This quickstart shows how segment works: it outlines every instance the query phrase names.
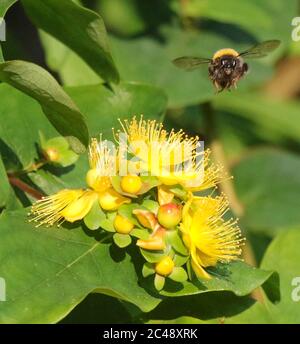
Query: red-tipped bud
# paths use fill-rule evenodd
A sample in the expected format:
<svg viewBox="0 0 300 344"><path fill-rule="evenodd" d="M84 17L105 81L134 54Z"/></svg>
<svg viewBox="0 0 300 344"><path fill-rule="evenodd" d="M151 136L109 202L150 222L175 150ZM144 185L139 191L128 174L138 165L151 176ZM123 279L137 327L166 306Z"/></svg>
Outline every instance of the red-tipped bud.
<svg viewBox="0 0 300 344"><path fill-rule="evenodd" d="M167 247L166 246L164 238L165 234L165 229L161 227L158 224L158 227L149 240L141 240L141 239L137 241L137 246L147 250L163 250Z"/></svg>
<svg viewBox="0 0 300 344"><path fill-rule="evenodd" d="M163 227L168 228L172 228L176 226L181 220L182 216L181 211L181 206L174 203L170 203L162 205L159 208L157 217L159 222Z"/></svg>
<svg viewBox="0 0 300 344"><path fill-rule="evenodd" d="M146 228L154 230L156 227L158 223L156 218L155 215L151 212L147 210L139 209L134 209L132 212L137 218L141 225Z"/></svg>

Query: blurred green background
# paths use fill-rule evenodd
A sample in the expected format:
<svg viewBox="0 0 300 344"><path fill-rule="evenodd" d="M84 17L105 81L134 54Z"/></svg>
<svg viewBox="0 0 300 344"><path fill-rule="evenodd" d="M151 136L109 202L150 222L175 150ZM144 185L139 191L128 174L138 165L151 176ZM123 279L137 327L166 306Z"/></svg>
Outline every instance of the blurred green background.
<svg viewBox="0 0 300 344"><path fill-rule="evenodd" d="M101 14L107 29L113 58L123 81L136 83L141 82L161 88L168 98L164 121L167 127L181 128L190 134L196 134L205 140L207 135L202 104L210 102L215 112L217 135L224 148L228 165L234 177L234 185L245 212L240 222L254 253L255 264L264 268L277 270L280 274L282 298L278 305L268 304L268 309L257 303L241 313L240 305L232 295L224 295L225 304L230 304L232 308L222 310L222 314L203 309L202 305L209 300L191 297L186 307L176 304L176 300L149 315L142 314L129 304L101 295L90 295L65 318L62 322L108 322L153 321L196 322L208 321L218 323L223 316L227 318L225 323L248 322L300 322L300 302L291 302L292 279L300 274L300 201L300 42L292 41L293 18L300 16L300 1L296 0L154 0L150 1L134 0L86 0L76 2ZM7 39L2 45L4 60L21 59L36 63L45 68L66 88L84 113L93 112L100 101L95 87L89 86L101 84L102 80L83 60L65 45L32 24L20 3L16 2L6 13ZM188 73L178 69L170 62L176 57L186 55L209 57L218 49L228 47L241 51L255 44L268 39L279 39L282 43L279 49L265 59L249 61L250 73L239 82L237 90L216 95L207 75L207 67ZM13 134L5 132L13 118L6 118L5 114L13 105L6 101L1 107L2 134L8 136ZM75 170L62 176L62 181L78 187L79 178ZM156 112L165 107L154 92L147 108L151 114L151 103ZM143 102L134 105L126 104L126 117L143 110ZM19 95L2 87L0 94L2 99L12 96L18 99ZM28 113L36 111L32 103L23 111ZM102 116L110 116L105 111L110 107L97 109ZM93 126L95 133L102 130L100 123ZM212 296L210 302L219 303L218 295ZM11 162L4 158L6 169ZM21 129L17 124L14 135ZM22 164L26 164L26 151Z"/></svg>

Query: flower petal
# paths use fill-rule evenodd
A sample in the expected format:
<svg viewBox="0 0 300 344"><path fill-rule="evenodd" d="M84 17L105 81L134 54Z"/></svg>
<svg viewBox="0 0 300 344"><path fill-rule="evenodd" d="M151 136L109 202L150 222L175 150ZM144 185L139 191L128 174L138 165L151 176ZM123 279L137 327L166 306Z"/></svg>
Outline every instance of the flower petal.
<svg viewBox="0 0 300 344"><path fill-rule="evenodd" d="M108 211L112 211L118 209L122 204L131 202L131 199L125 197L116 192L112 187L103 192L98 193L99 201L101 208Z"/></svg>
<svg viewBox="0 0 300 344"><path fill-rule="evenodd" d="M65 218L65 220L72 223L83 218L88 214L97 198L98 198L98 194L95 192L90 190L86 190L82 196L78 199L69 204L68 206L61 211L61 215Z"/></svg>

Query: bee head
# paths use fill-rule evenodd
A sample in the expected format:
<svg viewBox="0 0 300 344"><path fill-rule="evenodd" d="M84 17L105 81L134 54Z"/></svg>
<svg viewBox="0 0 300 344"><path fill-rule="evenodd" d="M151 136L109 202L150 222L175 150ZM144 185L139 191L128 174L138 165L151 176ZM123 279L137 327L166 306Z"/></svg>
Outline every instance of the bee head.
<svg viewBox="0 0 300 344"><path fill-rule="evenodd" d="M230 75L233 71L236 65L236 62L234 58L230 57L224 57L220 59L221 68L223 69L226 75Z"/></svg>

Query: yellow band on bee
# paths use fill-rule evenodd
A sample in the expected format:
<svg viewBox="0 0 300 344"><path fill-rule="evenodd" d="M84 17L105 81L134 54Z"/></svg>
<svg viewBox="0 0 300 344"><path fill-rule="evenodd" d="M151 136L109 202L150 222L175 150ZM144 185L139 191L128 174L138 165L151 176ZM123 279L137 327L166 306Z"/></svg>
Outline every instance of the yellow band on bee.
<svg viewBox="0 0 300 344"><path fill-rule="evenodd" d="M223 48L225 49L221 49L216 52L215 53L213 56L213 60L225 55L230 55L236 57L240 54L239 53L233 49L229 48Z"/></svg>

